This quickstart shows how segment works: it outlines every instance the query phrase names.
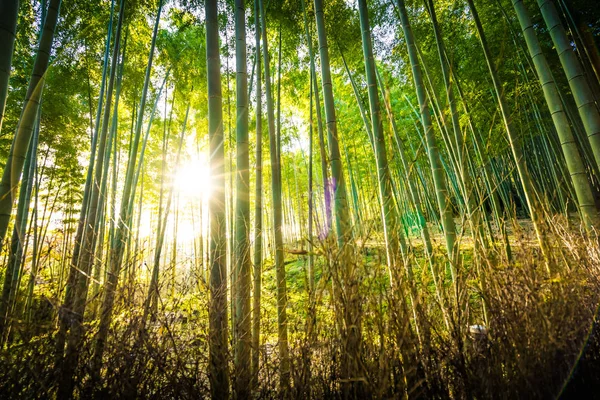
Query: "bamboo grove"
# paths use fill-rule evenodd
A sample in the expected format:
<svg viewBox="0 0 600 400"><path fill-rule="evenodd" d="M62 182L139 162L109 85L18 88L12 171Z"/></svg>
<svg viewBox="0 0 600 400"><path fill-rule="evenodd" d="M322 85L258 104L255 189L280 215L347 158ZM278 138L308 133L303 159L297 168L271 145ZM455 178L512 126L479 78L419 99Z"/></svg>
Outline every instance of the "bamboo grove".
<svg viewBox="0 0 600 400"><path fill-rule="evenodd" d="M598 385L600 337L595 323L600 295L600 13L594 0L142 0L1 0L0 5L0 258L0 397L5 398L353 398L541 398L583 395L585 386Z"/></svg>

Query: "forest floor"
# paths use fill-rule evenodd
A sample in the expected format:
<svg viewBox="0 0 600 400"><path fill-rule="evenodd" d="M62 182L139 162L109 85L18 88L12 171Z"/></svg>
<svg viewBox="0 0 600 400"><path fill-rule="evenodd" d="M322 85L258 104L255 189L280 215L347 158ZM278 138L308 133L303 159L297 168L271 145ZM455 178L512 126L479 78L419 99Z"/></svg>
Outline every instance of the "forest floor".
<svg viewBox="0 0 600 400"><path fill-rule="evenodd" d="M600 393L600 330L597 323L600 298L600 251L567 226L552 248L554 273L549 275L543 265L531 222L519 219L518 226L507 226L515 261L505 262L500 246L481 264L473 264L473 243L468 230L460 237L463 259L459 289L446 282L439 297L431 281L420 238L413 235L416 286L421 309L421 323L427 328L428 342L415 339L413 314L397 307L403 302L402 289L391 289L385 259L385 247L378 237L363 241L360 260L355 260L361 271L362 367L366 398L397 398L408 392L412 398L554 398L561 394L565 398L591 398ZM140 313L147 289L147 282L124 283L119 293L101 381L96 391L106 398L203 398L208 396L208 288L202 280L186 278L173 287L164 286L158 310L139 341ZM317 280L314 337L307 336L310 305L307 289L307 255L290 253L286 257L287 304L292 386L292 398L342 398L344 383L339 365L345 351L340 338L336 312L341 306L334 301L323 254L316 251L315 276ZM12 344L0 353L0 398L49 398L55 394L53 340L55 329L52 310L49 315L40 314L29 324L17 324ZM271 262L265 262L261 306L261 368L254 398L269 399L279 397L279 375L278 326L275 269ZM82 357L76 371L79 398L86 398L84 390L89 383L90 366L87 361L93 349L97 319L90 314L86 321L87 334L82 345ZM433 232L437 268L443 268L443 238L439 232ZM470 325L485 325L487 332L483 338L468 331ZM170 271L163 271L160 282L170 282Z"/></svg>

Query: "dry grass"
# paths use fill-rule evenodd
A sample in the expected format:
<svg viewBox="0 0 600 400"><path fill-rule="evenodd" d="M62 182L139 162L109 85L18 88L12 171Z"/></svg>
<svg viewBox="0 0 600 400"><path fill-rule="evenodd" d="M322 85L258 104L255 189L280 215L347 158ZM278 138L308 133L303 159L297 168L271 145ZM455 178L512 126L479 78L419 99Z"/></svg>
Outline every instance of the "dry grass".
<svg viewBox="0 0 600 400"><path fill-rule="evenodd" d="M513 233L513 262L504 261L499 250L465 258L456 287L448 283L442 289L448 324L444 322L440 299L435 295L424 259L415 256L411 258L416 274L413 284L418 294L413 307L408 295L412 287L406 281L392 290L389 284L384 252L378 247L358 247L354 258L360 271L360 310L362 321L360 395L369 398L529 398L579 397L587 387L600 385L600 334L596 324L600 292L600 253L597 241L585 239L578 233L556 224L557 228L550 235L550 276L537 246L531 246L530 233ZM96 321L91 319L77 372L77 397L116 398L180 399L203 398L209 395L207 368L207 292L202 282L190 284L188 280L177 287L175 299L165 295L153 322L140 334L139 319L145 286L122 290L104 361L104 368L98 381L91 380L88 362ZM340 365L344 348L335 312L345 305L335 304L331 295L330 272L335 270L337 260L328 243L319 246L318 279L315 336L306 337L308 303L305 283L295 273L304 269L303 262L289 263L290 289L289 318L293 398L342 398L344 383ZM53 325L38 319L33 326L23 326L10 347L2 351L0 366L0 398L51 398L56 390L53 372ZM261 367L255 399L278 398L278 359L276 341L276 318L269 289L270 267L266 267ZM474 324L486 325L487 335L470 335L468 327ZM374 243L365 238L362 243Z"/></svg>

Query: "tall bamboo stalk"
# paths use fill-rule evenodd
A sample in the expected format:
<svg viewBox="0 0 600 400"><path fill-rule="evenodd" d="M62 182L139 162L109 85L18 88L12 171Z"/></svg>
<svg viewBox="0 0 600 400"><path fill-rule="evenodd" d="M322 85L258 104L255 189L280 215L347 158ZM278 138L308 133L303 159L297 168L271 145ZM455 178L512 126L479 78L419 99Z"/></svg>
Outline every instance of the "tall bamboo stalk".
<svg viewBox="0 0 600 400"><path fill-rule="evenodd" d="M315 103L315 108L319 141L319 145L321 169L325 207L325 224L324 231L328 236L332 226L332 199L331 186L329 183L328 160L323 129L321 106L318 81L316 71L315 60L312 39L309 28L305 0L301 0L303 7L305 33L307 41L310 60L310 71L312 79L312 87Z"/></svg>
<svg viewBox="0 0 600 400"><path fill-rule="evenodd" d="M449 194L447 188L446 179L441 162L437 142L434 135L429 106L429 100L424 86L421 68L417 53L417 48L413 32L408 18L408 14L403 0L397 0L402 27L405 37L417 95L419 101L421 122L424 129L428 156L432 173L440 216L444 232L447 252L450 263L450 270L453 282L456 282L456 271L455 269L458 258L458 250L455 246L456 234L455 224Z"/></svg>
<svg viewBox="0 0 600 400"><path fill-rule="evenodd" d="M14 47L14 43L16 36L16 32L19 4L19 0L5 0L0 3L0 42L2 45L0 48L0 132L1 132L4 113L8 92L8 87Z"/></svg>
<svg viewBox="0 0 600 400"><path fill-rule="evenodd" d="M78 273L75 279L74 293L71 314L71 329L68 339L65 357L61 365L61 375L58 392L58 398L68 398L72 395L74 382L73 378L74 368L78 361L82 337L84 333L83 322L83 316L86 305L89 286L89 279L94 258L95 243L98 230L98 218L103 205L99 203L102 197L101 190L103 173L106 175L104 166L106 154L110 154L110 143L107 150L108 131L113 89L117 72L121 34L124 16L124 0L121 0L114 46L112 55L111 72L107 91L102 129L99 137L98 152L92 189L81 246L82 252L76 266Z"/></svg>
<svg viewBox="0 0 600 400"><path fill-rule="evenodd" d="M592 149L597 166L600 168L600 111L595 103L593 93L583 73L582 66L573 50L571 43L567 36L553 1L549 0L537 0L543 18L548 29L568 81Z"/></svg>
<svg viewBox="0 0 600 400"><path fill-rule="evenodd" d="M358 283L357 268L351 258L354 254L354 246L352 242L352 229L349 215L347 195L345 183L339 142L329 56L329 50L324 18L323 0L314 0L315 13L320 53L322 83L329 148L336 221L337 240L340 253L338 258L334 263L336 271L333 271L334 279L341 281L343 287L333 290L339 297L343 292L346 297L346 301L341 303L343 308L338 319L343 320L342 341L344 345L342 363L342 376L345 380L344 391L348 397L353 392L360 396L355 390L361 391L361 384L356 379L360 374L361 344L362 340L360 304L358 294Z"/></svg>
<svg viewBox="0 0 600 400"><path fill-rule="evenodd" d="M568 170L576 193L578 206L583 218L584 225L589 229L598 223L598 212L596 208L590 183L567 117L550 68L541 48L526 7L522 0L512 0L514 7L539 79L541 84L546 102L559 137Z"/></svg>
<svg viewBox="0 0 600 400"><path fill-rule="evenodd" d="M228 334L227 299L226 242L225 165L221 77L221 71L218 17L218 8L216 0L207 0L205 4L206 22L206 43L208 98L208 125L210 146L210 167L213 191L209 204L210 258L210 292L211 296L209 312L210 325L209 330L209 348L210 356L209 374L211 386L211 395L213 399L227 398L229 394L229 377L227 363Z"/></svg>
<svg viewBox="0 0 600 400"><path fill-rule="evenodd" d="M235 240L236 296L236 310L235 322L237 338L235 357L236 395L239 399L250 397L251 371L250 355L251 351L251 319L250 298L251 280L249 235L250 227L249 143L248 134L248 88L246 44L245 0L235 0L236 65L236 105L237 109L236 128L236 197L235 220Z"/></svg>
<svg viewBox="0 0 600 400"><path fill-rule="evenodd" d="M547 258L546 242L542 228L542 211L535 190L522 149L522 139L518 137L512 118L510 117L501 83L498 77L497 70L491 54L479 15L472 0L466 0L471 10L481 44L491 77L499 107L508 137L513 158L516 165L517 172L522 185L526 203L529 210L534 228L543 253L545 258Z"/></svg>
<svg viewBox="0 0 600 400"><path fill-rule="evenodd" d="M76 231L73 251L71 257L65 292L65 298L63 302L63 307L59 311L59 330L56 336L55 341L56 363L62 363L66 335L70 322L69 313L71 309L74 296L76 279L79 273L76 267L79 259L81 244L85 226L89 200L93 179L93 173L96 160L96 148L102 113L106 80L109 68L108 65L109 60L115 0L111 0L111 5L110 18L108 24L103 64L103 69L93 135L91 145L90 154L90 158L87 170L82 202Z"/></svg>
<svg viewBox="0 0 600 400"><path fill-rule="evenodd" d="M148 316L151 312L156 312L159 294L159 283L158 283L160 267L160 260L165 240L167 224L171 208L174 190L174 182L172 182L164 209L159 215L158 222L158 229L156 238L156 242L154 250L154 259L150 285L148 290L148 294L144 303L144 310L142 318L142 329L144 329ZM177 149L176 158L173 170L177 171L180 163L182 148L185 136L186 128L190 107L188 103L185 115Z"/></svg>
<svg viewBox="0 0 600 400"><path fill-rule="evenodd" d="M132 193L134 189L133 184L137 152L139 145L149 83L152 66L159 21L164 2L160 0L159 6L154 26L153 33L143 86L137 114L137 120L129 157L122 196L118 222L111 245L110 258L110 267L107 271L101 309L99 326L94 345L94 352L92 364L92 376L99 374L105 345L112 316L116 291L118 283L126 244L130 236L129 229L131 218L131 205L135 197Z"/></svg>
<svg viewBox="0 0 600 400"><path fill-rule="evenodd" d="M262 261L262 246L263 242L262 233L263 226L262 205L263 195L262 180L262 83L261 50L260 39L261 33L259 3L260 0L254 0L255 40L256 82L256 162L255 170L256 172L255 180L256 188L255 187L254 238L253 281L252 329L252 387L258 386L258 377L260 354L260 331L261 301Z"/></svg>
<svg viewBox="0 0 600 400"><path fill-rule="evenodd" d="M51 0L49 4L33 68L21 114L0 183L0 244L4 241L22 172L27 150L33 134L35 122L39 107L46 74L49 63L52 46L60 9L61 0Z"/></svg>
<svg viewBox="0 0 600 400"><path fill-rule="evenodd" d="M279 353L280 392L283 399L288 397L290 389L290 366L288 340L287 313L287 293L283 246L282 228L283 214L281 172L280 161L277 150L278 140L275 125L275 116L270 71L270 59L269 55L264 0L260 0L260 6L265 78L265 90L266 94L271 168L271 178L274 238L277 296L278 337Z"/></svg>
<svg viewBox="0 0 600 400"><path fill-rule="evenodd" d="M34 172L36 167L37 147L39 135L39 129L40 111L39 109L33 137L28 149L24 166L24 174L20 189L19 196L16 219L13 230L11 241L9 262L6 269L0 301L0 349L6 343L10 329L13 311L16 299L18 284L21 278L23 263L23 248L25 245L30 202L33 185Z"/></svg>

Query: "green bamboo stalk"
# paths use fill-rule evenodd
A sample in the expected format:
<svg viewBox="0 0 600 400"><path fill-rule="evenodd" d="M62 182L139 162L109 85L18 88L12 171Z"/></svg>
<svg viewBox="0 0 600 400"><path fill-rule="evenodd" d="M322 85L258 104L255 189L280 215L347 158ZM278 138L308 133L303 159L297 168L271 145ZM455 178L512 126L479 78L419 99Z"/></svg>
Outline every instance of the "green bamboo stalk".
<svg viewBox="0 0 600 400"><path fill-rule="evenodd" d="M543 210L541 208L536 194L534 185L531 179L522 149L522 140L518 137L508 111L506 103L496 69L478 13L472 0L466 0L471 10L480 41L492 80L499 107L508 137L512 155L515 163L518 176L521 182L523 193L540 246L542 252L547 263L548 257L546 242L542 229L543 222L540 214Z"/></svg>
<svg viewBox="0 0 600 400"><path fill-rule="evenodd" d="M482 200L476 197L477 193L473 186L473 180L469 173L468 166L466 160L469 156L468 151L461 128L453 89L451 83L451 76L449 70L454 69L450 63L445 57L446 51L442 33L438 23L433 0L428 0L427 7L432 21L444 83L447 102L451 117L454 142L449 141L454 149L456 174L459 178L460 193L462 196L467 213L467 219L471 228L471 233L474 243L474 254L477 255L481 245L487 248L487 243L481 222L481 214L478 206Z"/></svg>
<svg viewBox="0 0 600 400"><path fill-rule="evenodd" d="M96 112L96 116L90 152L90 160L88 166L81 208L75 236L74 246L71 258L65 292L64 308L59 309L59 330L55 339L55 356L57 364L61 362L63 356L67 330L69 326L69 311L72 307L76 281L78 274L76 266L78 262L87 213L89 200L93 179L93 169L96 162L96 151L98 134L100 126L108 67L109 60L115 0L111 0L111 6L110 17L108 25L103 64L102 78L100 87L98 104Z"/></svg>
<svg viewBox="0 0 600 400"><path fill-rule="evenodd" d="M117 74L116 90L115 95L115 102L113 107L112 118L109 137L104 156L105 158L103 166L101 197L100 204L102 204L103 214L98 223L102 228L101 232L99 236L101 243L104 241L104 231L108 212L107 195L107 191L109 176L109 171L112 152L112 167L111 214L111 220L109 226L109 235L108 245L110 245L114 228L114 215L117 179L117 157L118 113L122 83L123 72L126 56L126 51L128 36L128 32L126 30L119 70ZM95 271L92 298L96 298L99 291L99 285L102 274L101 269L102 265L106 264L101 253L94 257L97 261L97 271ZM93 316L96 316L99 301L95 301L93 311Z"/></svg>
<svg viewBox="0 0 600 400"><path fill-rule="evenodd" d="M426 94L422 76L421 67L418 59L415 39L409 22L404 0L397 0L402 26L407 44L409 57L412 68L414 82L421 112L421 121L425 134L428 155L435 188L437 201L445 238L447 252L450 263L450 269L452 281L456 283L456 273L455 269L458 259L458 250L455 246L456 234L456 230L451 208L450 203L449 195L440 159L437 143L434 135L429 108L429 100Z"/></svg>
<svg viewBox="0 0 600 400"><path fill-rule="evenodd" d="M315 0L315 14L317 25L318 37L321 61L322 84L324 96L326 123L328 134L328 141L330 149L330 160L334 190L334 202L336 218L336 230L338 238L338 244L342 249L350 240L351 236L351 228L348 223L348 212L347 199L339 146L337 126L329 59L329 48L327 44L327 35L325 30L323 6L322 0Z"/></svg>
<svg viewBox="0 0 600 400"><path fill-rule="evenodd" d="M598 102L600 79L600 54L594 42L594 37L588 26L578 18L576 19L564 0L559 0L559 6L566 18L568 29L572 32L572 36L579 40L578 44L576 40L576 48L582 49L588 61L589 62L585 63L583 55L579 50L578 52L583 65L585 66L589 64L589 67L585 69L591 86L595 86L597 88L593 91ZM592 73L588 73L591 66ZM578 12L574 15L578 16ZM594 78L596 83L594 85Z"/></svg>
<svg viewBox="0 0 600 400"><path fill-rule="evenodd" d="M391 106L384 93L383 97L385 106L394 136L396 146L404 173L404 178L408 187L409 198L417 216L417 221L420 221L421 216L423 215L422 204L415 187L414 181L411 177L411 173L412 167L409 166L406 157L404 143L400 137L392 111ZM420 226L420 231L424 246L424 254L430 269L436 295L441 307L446 326L449 326L448 312L446 308L439 275L435 267L435 258L429 229L426 222ZM382 91L387 90L378 71L376 71L380 87Z"/></svg>
<svg viewBox="0 0 600 400"><path fill-rule="evenodd" d="M322 82L332 175L337 239L340 255L334 266L338 271L333 271L333 275L338 275L343 287L346 298L346 302L340 302L344 310L338 310L338 320L343 321L342 338L344 345L342 363L342 377L345 381L343 389L346 396L350 396L353 391L355 395L360 396L361 383L354 379L360 376L361 343L362 339L360 307L358 293L358 281L356 265L350 260L354 253L354 248L351 222L349 216L347 194L339 145L337 124L329 57L329 50L325 26L323 0L314 0L315 14L320 54ZM340 296L340 290L334 286L333 290L336 297Z"/></svg>
<svg viewBox="0 0 600 400"><path fill-rule="evenodd" d="M45 75L49 64L51 50L61 4L61 0L51 0L49 6L38 48L22 111L17 128L6 163L0 183L0 242L4 241L22 172L27 150L32 137L36 118L40 105L40 101L45 79Z"/></svg>
<svg viewBox="0 0 600 400"><path fill-rule="evenodd" d="M171 286L170 295L173 300L176 294L177 272L177 251L178 239L177 241L179 223L180 199L180 195L181 194L177 193L173 231L173 238L171 252L170 268L171 270ZM200 276L202 275L202 271L197 268L196 273ZM195 256L195 260L201 259L201 256ZM195 236L193 240L195 247L196 241Z"/></svg>
<svg viewBox="0 0 600 400"><path fill-rule="evenodd" d="M558 135L571 179L576 193L578 207L581 213L584 225L588 230L597 224L599 218L589 180L570 126L569 121L565 112L549 65L543 53L526 7L522 0L512 0L513 4L529 51L544 93L544 96Z"/></svg>
<svg viewBox="0 0 600 400"><path fill-rule="evenodd" d="M8 94L9 80L16 33L19 5L19 0L8 0L0 2L0 43L2 43L0 54L0 133L1 131L5 107Z"/></svg>
<svg viewBox="0 0 600 400"><path fill-rule="evenodd" d="M248 120L248 87L246 43L245 0L235 0L236 63L236 105L237 109L236 128L236 187L235 230L236 290L236 311L235 322L237 337L235 357L235 390L237 398L246 398L250 396L251 388L251 317L250 298L251 284L250 245L249 241L250 221L250 192Z"/></svg>
<svg viewBox="0 0 600 400"><path fill-rule="evenodd" d="M164 210L160 210L158 221L158 229L156 237L156 242L154 250L154 259L150 285L148 291L144 304L141 326L144 330L148 315L152 312L156 312L159 294L159 287L158 283L160 266L160 259L164 245L164 241L166 234L167 221L170 213L174 190L175 186L172 183ZM180 163L182 149L185 136L187 122L189 114L190 105L188 104L185 115L177 149L176 158L173 168L174 172L178 170ZM165 147L163 154L167 151Z"/></svg>
<svg viewBox="0 0 600 400"><path fill-rule="evenodd" d="M408 250L406 241L398 225L397 214L393 211L394 207L392 190L388 164L386 147L381 116L380 104L371 39L367 5L365 0L359 0L359 13L361 25L364 58L368 89L371 120L371 128L369 129L368 119L364 110L358 91L343 54L342 58L347 72L352 84L363 121L368 132L376 160L382 223L386 247L387 262L392 285L397 287L399 278L398 271L399 264L403 264L412 276L412 271L408 259Z"/></svg>
<svg viewBox="0 0 600 400"><path fill-rule="evenodd" d="M600 167L600 112L594 100L593 93L583 73L581 65L574 52L561 21L553 1L549 0L537 0L538 4L556 50L559 56L560 61L568 81L593 152L597 167Z"/></svg>
<svg viewBox="0 0 600 400"><path fill-rule="evenodd" d="M31 321L31 308L33 300L33 293L35 282L37 276L39 264L38 256L40 244L39 238L38 219L39 213L38 209L39 205L39 193L41 177L36 159L35 162L35 175L34 180L35 190L35 194L32 219L31 223L33 231L33 245L30 278L28 282L26 301L24 312L25 319L29 324ZM39 119L36 129L39 130ZM39 132L35 135L39 137Z"/></svg>
<svg viewBox="0 0 600 400"><path fill-rule="evenodd" d="M280 393L284 399L289 395L290 387L290 366L288 340L287 317L287 291L283 249L282 226L283 215L282 200L281 168L277 148L278 141L275 126L275 119L270 72L270 61L267 35L264 0L260 0L260 5L262 37L265 78L265 88L267 103L267 108L271 167L272 199L274 240L277 294L278 337L279 351Z"/></svg>
<svg viewBox="0 0 600 400"><path fill-rule="evenodd" d="M116 288L117 288L125 247L129 237L130 215L130 203L132 199L133 181L137 151L140 139L147 93L149 85L159 21L164 2L161 0L159 6L153 32L145 78L139 105L134 135L127 167L124 188L122 196L118 222L111 245L110 260L110 267L107 271L107 276L101 309L100 322L94 346L94 355L92 376L99 375L99 368L101 364L109 327L112 317Z"/></svg>
<svg viewBox="0 0 600 400"><path fill-rule="evenodd" d="M207 78L208 86L208 125L210 145L210 167L213 184L213 193L209 201L210 261L210 287L211 301L209 311L209 354L209 373L211 388L211 395L213 399L227 398L229 394L229 377L227 363L228 334L227 299L226 242L225 167L222 98L220 63L218 13L217 0L207 0L205 4L206 22Z"/></svg>
<svg viewBox="0 0 600 400"><path fill-rule="evenodd" d="M263 198L262 187L263 183L262 172L262 81L261 50L260 39L261 33L259 4L259 0L254 0L255 38L256 82L256 162L255 171L256 169L255 183L256 181L254 220L255 225L254 232L253 289L252 322L252 353L251 357L252 381L252 387L258 387L258 378L260 354L260 317L262 269L262 247L263 243L262 232L263 221L262 210Z"/></svg>
<svg viewBox="0 0 600 400"><path fill-rule="evenodd" d="M89 287L89 279L94 258L94 247L98 230L98 219L102 204L100 205L102 180L105 170L105 155L110 156L110 143L107 150L108 130L113 91L117 70L120 48L120 42L125 9L123 0L121 0L118 21L112 58L111 73L108 84L102 129L99 137L98 150L98 156L94 170L94 178L86 222L81 244L82 252L75 268L78 272L75 282L71 315L71 328L68 339L65 357L60 365L61 373L57 398L68 398L72 395L74 382L73 376L78 359L81 346L81 342L84 332L83 319Z"/></svg>
<svg viewBox="0 0 600 400"><path fill-rule="evenodd" d="M350 188L352 204L352 208L354 212L353 217L353 225L357 227L362 227L362 221L361 214L359 208L359 202L358 189L357 191L354 175L352 170L350 156L346 144L342 141L348 174L350 184Z"/></svg>
<svg viewBox="0 0 600 400"><path fill-rule="evenodd" d="M315 98L315 106L319 144L321 168L325 206L325 231L328 236L332 225L332 196L329 179L327 156L325 148L325 140L323 128L320 97L313 49L312 38L310 33L305 1L301 0L304 17L304 25L310 60L310 71L312 79L312 87Z"/></svg>
<svg viewBox="0 0 600 400"><path fill-rule="evenodd" d="M485 185L487 192L487 196L491 201L492 208L495 222L501 234L504 245L504 253L508 261L512 259L512 255L505 222L502 211L500 200L501 195L503 195L503 191L499 189L499 184L495 179L495 173L493 169L493 165L484 149L480 133L476 128L473 122L468 102L466 100L459 80L456 72L453 68L452 72L455 84L464 109L473 142L475 153L479 159L483 168Z"/></svg>
<svg viewBox="0 0 600 400"><path fill-rule="evenodd" d="M411 172L413 168L409 166L403 141L400 137L393 113L385 92L388 92L378 71L376 71L380 87L383 93L384 104L388 115L394 136L396 147L400 156L401 165L404 172L404 177L406 180L411 201L416 213L420 216L423 215L421 202L414 184L414 181L411 177ZM425 247L425 251L428 258L433 257L433 250L429 231L427 224L423 224L420 228L422 237Z"/></svg>
<svg viewBox="0 0 600 400"><path fill-rule="evenodd" d="M24 166L25 171L20 188L16 219L11 240L9 262L7 266L2 289L2 296L0 300L0 348L3 348L8 339L8 334L10 330L12 317L12 312L14 308L23 264L23 248L25 244L30 203L31 194L33 186L33 175L35 170L37 153L37 144L39 136L39 129L40 111L39 109L37 119L35 126L32 140L29 145Z"/></svg>

